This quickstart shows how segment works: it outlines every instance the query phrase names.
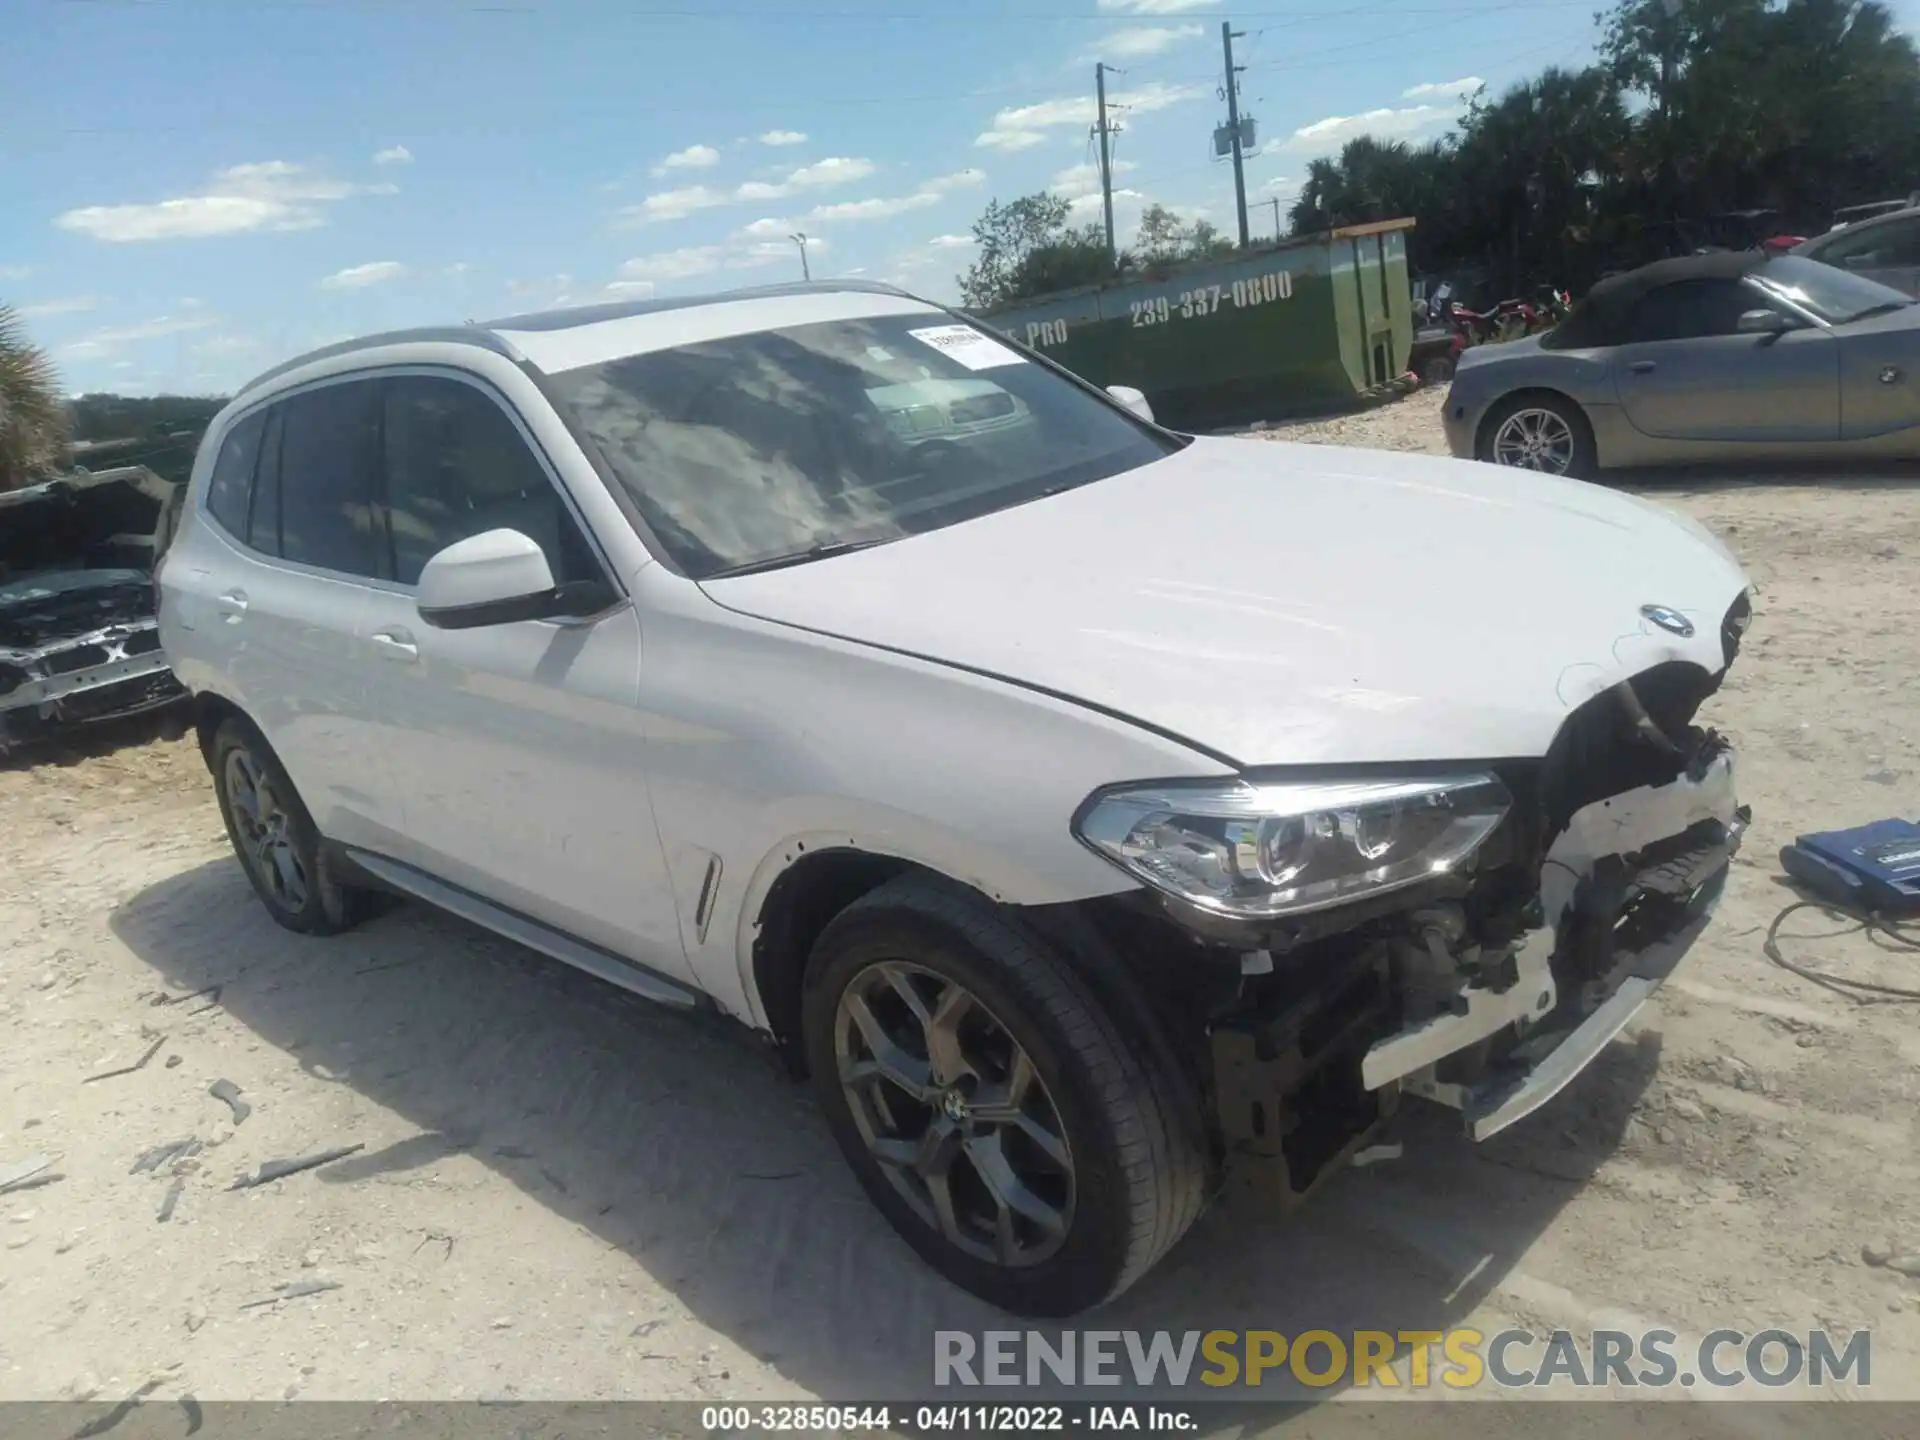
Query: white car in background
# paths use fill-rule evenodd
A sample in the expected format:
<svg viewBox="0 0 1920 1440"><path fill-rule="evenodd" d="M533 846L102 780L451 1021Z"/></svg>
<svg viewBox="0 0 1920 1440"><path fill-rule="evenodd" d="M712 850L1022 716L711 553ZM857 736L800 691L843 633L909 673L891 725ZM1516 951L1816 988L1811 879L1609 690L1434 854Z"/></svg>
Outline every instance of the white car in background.
<svg viewBox="0 0 1920 1440"><path fill-rule="evenodd" d="M1279 1202L1297 1199L1378 1129L1405 1091L1457 1108L1479 1138L1541 1106L1601 1050L1707 924L1742 829L1727 743L1692 720L1733 659L1748 613L1745 576L1728 552L1695 524L1611 491L1445 459L1184 436L957 314L893 290L842 283L552 313L337 344L249 384L209 428L160 585L164 648L196 698L200 736L239 861L276 920L310 934L353 925L376 889L422 898L657 1001L736 1016L808 1073L840 1146L881 1213L944 1275L1014 1312L1067 1315L1115 1295L1167 1253L1233 1166L1264 1174ZM928 395L947 409L938 447L910 442L898 422Z"/></svg>

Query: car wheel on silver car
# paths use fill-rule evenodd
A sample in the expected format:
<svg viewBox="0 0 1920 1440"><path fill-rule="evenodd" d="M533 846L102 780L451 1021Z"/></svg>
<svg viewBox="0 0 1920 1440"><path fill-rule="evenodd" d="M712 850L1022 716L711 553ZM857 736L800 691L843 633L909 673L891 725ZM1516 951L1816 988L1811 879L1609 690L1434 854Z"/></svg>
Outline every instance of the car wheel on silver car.
<svg viewBox="0 0 1920 1440"><path fill-rule="evenodd" d="M1143 1274L1188 1228L1204 1200L1206 1160L1190 1097L1117 1029L1066 962L990 904L933 880L907 877L877 889L833 920L815 946L807 973L802 1019L808 1066L837 1141L875 1204L912 1248L954 1282L1019 1315L1068 1315L1108 1298Z"/></svg>
<svg viewBox="0 0 1920 1440"><path fill-rule="evenodd" d="M1588 478L1596 468L1596 449L1591 427L1579 406L1561 396L1548 393L1514 395L1493 408L1482 423L1476 458L1500 465L1571 478Z"/></svg>
<svg viewBox="0 0 1920 1440"><path fill-rule="evenodd" d="M236 718L221 723L209 743L209 757L219 808L231 842L249 881L277 923L297 932L318 935L338 933L368 917L376 897L370 892L341 884L310 815L276 756L252 726Z"/></svg>

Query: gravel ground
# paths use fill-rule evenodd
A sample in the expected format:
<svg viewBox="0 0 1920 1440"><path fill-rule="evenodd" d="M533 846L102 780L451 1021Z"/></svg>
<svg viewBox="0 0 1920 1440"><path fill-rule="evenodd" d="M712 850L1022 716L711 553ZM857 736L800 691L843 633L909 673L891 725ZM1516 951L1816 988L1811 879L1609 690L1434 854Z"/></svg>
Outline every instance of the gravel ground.
<svg viewBox="0 0 1920 1440"><path fill-rule="evenodd" d="M153 1380L157 1398L868 1398L926 1393L934 1328L989 1329L1005 1321L932 1277L884 1227L845 1172L811 1103L733 1032L657 1012L532 954L412 905L331 942L293 937L270 924L230 856L197 751L122 728L72 753L0 769L0 1169L43 1153L59 1180L0 1196L0 1398L120 1397ZM1862 1263L1862 1244L1920 1245L1919 1010L1854 1004L1770 965L1760 938L1784 900L1774 855L1798 831L1920 811L1919 629L1912 620L1920 493L1910 482L1829 477L1634 481L1725 535L1759 582L1749 651L1706 716L1740 744L1755 824L1717 923L1654 1005L1559 1102L1477 1151L1441 1119L1409 1108L1404 1159L1340 1175L1303 1214L1281 1223L1236 1200L1212 1210L1164 1266L1099 1319L1103 1328L1575 1328L1659 1323L1677 1332L1872 1327L1875 1395L1920 1397L1920 1281ZM1270 438L1430 452L1443 448L1430 393L1359 415L1261 432ZM1916 983L1920 967L1849 935L1787 940L1792 953L1861 976ZM263 1160L360 1145L336 1164L254 1189L228 1188ZM200 1151L131 1174L144 1151L191 1136ZM208 1087L234 1082L252 1109L241 1124Z"/></svg>

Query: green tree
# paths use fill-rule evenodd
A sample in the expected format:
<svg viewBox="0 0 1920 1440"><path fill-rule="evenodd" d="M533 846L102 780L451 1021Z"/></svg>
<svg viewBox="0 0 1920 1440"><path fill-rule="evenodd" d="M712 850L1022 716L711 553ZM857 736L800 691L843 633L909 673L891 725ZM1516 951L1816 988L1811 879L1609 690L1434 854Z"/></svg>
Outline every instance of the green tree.
<svg viewBox="0 0 1920 1440"><path fill-rule="evenodd" d="M975 310L987 310L1054 291L1104 281L1131 265L1131 257L1123 254L1119 267L1109 264L1103 232L1099 224L1070 229L1067 223L1071 209L1068 201L1050 192L1038 192L1003 204L992 200L972 229L978 247L973 265L958 280L964 305Z"/></svg>
<svg viewBox="0 0 1920 1440"><path fill-rule="evenodd" d="M67 432L67 415L60 396L57 372L45 353L31 344L18 315L10 306L0 305L0 489L16 488L29 483L61 464Z"/></svg>

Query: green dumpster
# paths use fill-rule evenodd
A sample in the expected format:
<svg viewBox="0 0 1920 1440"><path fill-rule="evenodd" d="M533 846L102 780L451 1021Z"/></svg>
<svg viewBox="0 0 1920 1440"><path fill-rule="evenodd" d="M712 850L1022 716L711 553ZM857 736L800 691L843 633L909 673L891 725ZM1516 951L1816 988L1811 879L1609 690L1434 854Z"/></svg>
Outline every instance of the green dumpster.
<svg viewBox="0 0 1920 1440"><path fill-rule="evenodd" d="M1151 268L1136 278L1061 292L977 315L983 322L1049 356L1096 385L1131 385L1146 393L1158 417L1175 426L1198 428L1348 405L1395 382L1406 370L1413 331L1405 233L1416 221L1402 218L1289 239L1232 257Z"/></svg>

